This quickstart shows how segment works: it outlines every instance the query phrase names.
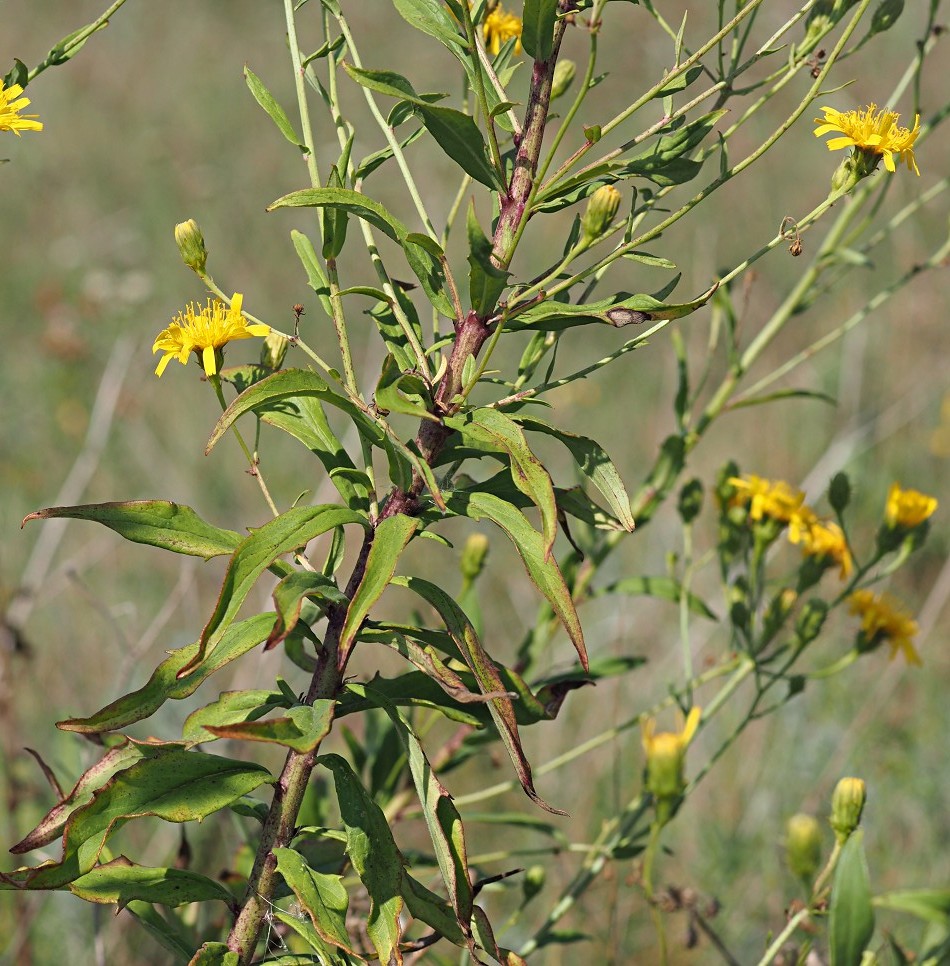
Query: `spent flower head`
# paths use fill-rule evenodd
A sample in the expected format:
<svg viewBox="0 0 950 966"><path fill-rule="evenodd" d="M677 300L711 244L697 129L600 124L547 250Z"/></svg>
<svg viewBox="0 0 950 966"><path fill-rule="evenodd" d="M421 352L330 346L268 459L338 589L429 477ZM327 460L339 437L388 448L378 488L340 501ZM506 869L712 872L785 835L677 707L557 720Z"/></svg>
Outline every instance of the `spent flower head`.
<svg viewBox="0 0 950 966"><path fill-rule="evenodd" d="M848 599L850 612L862 618L856 650L863 653L873 650L886 641L890 648L890 660L894 659L898 653L903 653L908 664L921 665L922 661L913 643L913 639L918 631L918 624L893 598L885 594L876 594L867 588L853 592Z"/></svg>
<svg viewBox="0 0 950 966"><path fill-rule="evenodd" d="M828 149L833 151L849 147L853 148L851 160L855 183L872 172L883 157L885 168L891 172L896 171L895 155L898 163L903 162L910 170L919 175L913 147L919 133L920 119L917 114L913 130L897 125L901 115L891 111L878 109L876 104L871 103L865 110L842 112L830 107L821 107L825 117L814 119L817 126L813 134L818 137L831 133L839 134L827 142Z"/></svg>
<svg viewBox="0 0 950 966"><path fill-rule="evenodd" d="M912 489L903 490L897 482L891 485L888 495L885 512L885 521L888 528L895 529L913 529L919 526L933 515L939 505L936 498Z"/></svg>
<svg viewBox="0 0 950 966"><path fill-rule="evenodd" d="M12 131L19 136L22 131L43 131L43 123L38 120L36 115L22 115L20 112L31 103L29 98L21 96L23 92L23 87L16 83L7 88L0 78L0 131Z"/></svg>
<svg viewBox="0 0 950 966"><path fill-rule="evenodd" d="M515 53L520 53L521 49L520 39L522 31L522 20L514 14L506 12L500 3L487 14L482 24L484 41L487 49L494 56L499 53L503 44L512 38L518 38L515 48Z"/></svg>
<svg viewBox="0 0 950 966"><path fill-rule="evenodd" d="M243 295L235 292L229 308L217 299L208 299L206 307L198 308L195 303L190 303L156 339L152 348L153 353L160 351L164 354L155 370L159 378L172 358L185 365L192 350L198 355L207 376L214 376L218 373L223 347L232 341L259 336L266 336L272 331L266 324L249 324L242 314Z"/></svg>

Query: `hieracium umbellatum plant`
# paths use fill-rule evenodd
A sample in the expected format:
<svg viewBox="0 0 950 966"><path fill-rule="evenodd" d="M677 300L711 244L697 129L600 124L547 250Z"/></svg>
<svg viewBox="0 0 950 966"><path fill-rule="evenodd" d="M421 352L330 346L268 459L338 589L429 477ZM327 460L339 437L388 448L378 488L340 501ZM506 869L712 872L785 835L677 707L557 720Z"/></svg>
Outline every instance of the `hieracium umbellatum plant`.
<svg viewBox="0 0 950 966"><path fill-rule="evenodd" d="M138 918L173 961L193 964L416 962L546 962L546 947L581 939L561 922L612 869L652 937L631 962L671 958L670 916L685 911L697 940L728 948L708 908L663 883L679 819L703 823L690 798L751 727L861 662L924 661L912 608L880 585L922 546L938 507L924 479L856 500L846 468L806 490L749 461L740 438L709 479L689 462L712 428L748 405L799 405L779 382L949 255L946 240L884 287L863 277L864 308L844 321L824 314L820 342L794 344L780 364L766 350L899 223L887 192L895 178L926 181L930 138L948 110L917 100L938 37L935 1L897 87L848 73L852 54L883 39L900 15L869 0L710 4L677 27L651 2L608 0L396 0L374 4L373 15L416 29L418 49L447 65L440 91L424 90L410 52L366 46L347 18L361 6L348 0L287 1L271 10L286 35L289 63L247 66L244 81L262 110L259 132L303 160L299 182L276 189L266 213L247 206L245 220L295 218L285 249L301 280L275 318L263 306L253 269L235 278L202 211L183 212L166 226L186 268L172 318L134 321L136 338L151 347L162 393L207 387L208 406L175 432L180 445L216 451L233 436L260 497L261 518L208 521L202 509L160 499L41 508L27 520L72 519L105 525L130 542L223 563L224 577L189 645L173 649L125 695L82 695L89 706L57 727L98 743L97 760L12 851L46 858L1 874L6 891L65 890ZM833 797L834 854L821 871L821 824L790 807L773 821L804 902L757 944L766 964L789 942L830 950L833 962L855 962L873 940L860 828L865 783L845 778ZM635 781L587 840L567 843L564 814L578 810L580 739L562 756L526 752L524 732L560 736L566 716L595 708L609 677L619 677L623 722L609 729ZM741 219L727 226L748 254L685 294L669 233L681 223L699 233L711 198L724 185L758 179L792 212L770 237L744 237ZM228 868L113 851L113 835L130 821L179 823L187 840L216 827L238 827L244 844ZM652 594L672 610L665 671L644 663L636 627L617 648L584 620L594 600ZM645 407L638 372L667 365L679 374L649 466L610 458ZM0 134L44 131L24 90L45 69L66 63L105 22L105 13L31 70L18 60L0 89ZM627 76L623 65L602 63L607 33L635 19L627 57L648 45L665 49L664 67L612 114L598 95ZM770 315L740 327L737 294L759 260L795 257L795 284ZM614 437L598 442L551 404L560 390L594 383L621 372L607 399ZM490 852L472 808L520 785L520 809L485 818L550 836L545 848ZM666 540L672 521L681 534L662 579L621 571L628 541ZM177 700L191 709L180 731L137 741L127 731ZM769 160L787 149L809 175L794 184L775 183ZM296 442L299 461L275 474L270 444L281 433ZM281 103L267 84L289 70L297 103ZM214 688L238 667L253 667L254 687ZM456 171L451 189L429 183L432 158ZM836 169L811 133L850 153ZM719 895L732 920L742 920L742 898ZM563 780L539 787L538 757ZM478 771L488 749L505 772ZM698 660L698 627L716 643ZM703 353L688 352L686 337L701 330ZM592 362L586 342L610 347ZM253 613L262 587L272 603Z"/></svg>

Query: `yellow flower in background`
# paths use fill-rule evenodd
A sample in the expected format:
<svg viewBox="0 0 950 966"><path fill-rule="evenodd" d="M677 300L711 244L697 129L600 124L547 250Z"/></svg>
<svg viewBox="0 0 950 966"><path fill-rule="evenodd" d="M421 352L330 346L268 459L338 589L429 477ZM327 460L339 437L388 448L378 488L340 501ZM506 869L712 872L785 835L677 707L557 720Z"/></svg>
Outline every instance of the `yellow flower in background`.
<svg viewBox="0 0 950 966"><path fill-rule="evenodd" d="M701 718L701 708L693 706L678 732L655 732L656 721L652 718L646 719L642 726L642 742L646 757L646 787L658 801L678 798L685 790L684 766L685 752L696 731Z"/></svg>
<svg viewBox="0 0 950 966"><path fill-rule="evenodd" d="M792 515L789 524L788 538L792 543L801 544L804 555L834 562L838 565L840 578L845 581L853 569L853 560L844 533L835 522L821 520L808 506L803 506Z"/></svg>
<svg viewBox="0 0 950 966"><path fill-rule="evenodd" d="M153 353L160 351L164 354L155 371L159 378L172 358L185 365L192 350L199 356L206 374L212 376L217 375L220 350L231 341L259 336L267 336L271 331L269 326L262 324L248 324L241 313L243 295L235 292L229 308L216 299L208 299L206 307L198 309L195 303L190 303L156 339L152 348Z"/></svg>
<svg viewBox="0 0 950 966"><path fill-rule="evenodd" d="M0 79L0 131L12 131L19 136L21 131L43 131L43 123L37 120L37 115L21 115L20 111L31 103L29 98L19 96L23 94L22 86L15 84L7 88Z"/></svg>
<svg viewBox="0 0 950 966"><path fill-rule="evenodd" d="M830 107L821 107L825 117L814 120L818 126L814 132L816 137L835 132L841 135L826 142L831 151L852 147L876 164L883 157L885 168L892 173L896 171L895 157L919 176L913 148L919 133L920 123L918 114L912 130L898 126L900 114L885 110L878 111L876 104L872 103L863 111L840 112Z"/></svg>
<svg viewBox="0 0 950 966"><path fill-rule="evenodd" d="M904 490L896 483L892 483L888 494L885 512L885 518L887 526L892 529L897 528L912 529L918 526L928 519L936 511L938 504L937 499L912 489Z"/></svg>
<svg viewBox="0 0 950 966"><path fill-rule="evenodd" d="M794 490L784 481L771 481L751 474L743 477L732 477L727 482L738 490L733 499L735 505L750 505L749 517L757 522L765 517L782 522L789 522L797 511L802 507L804 496L802 492Z"/></svg>
<svg viewBox="0 0 950 966"><path fill-rule="evenodd" d="M918 624L898 603L886 594L876 594L866 588L852 593L848 599L850 612L861 617L861 639L857 648L864 652L872 650L885 640L890 646L890 660L894 659L898 653L903 653L908 664L921 665L922 661L912 641L918 631Z"/></svg>
<svg viewBox="0 0 950 966"><path fill-rule="evenodd" d="M482 26L485 45L489 52L494 56L499 53L503 44L513 37L519 38L515 48L515 53L521 53L520 37L522 32L522 21L516 15L506 12L500 2L485 18Z"/></svg>

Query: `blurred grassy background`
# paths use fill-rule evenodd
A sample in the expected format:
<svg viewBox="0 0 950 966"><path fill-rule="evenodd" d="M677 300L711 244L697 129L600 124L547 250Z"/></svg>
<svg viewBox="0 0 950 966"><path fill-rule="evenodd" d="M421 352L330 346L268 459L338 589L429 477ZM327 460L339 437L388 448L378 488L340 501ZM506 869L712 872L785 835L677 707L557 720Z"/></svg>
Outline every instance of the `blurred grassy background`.
<svg viewBox="0 0 950 966"><path fill-rule="evenodd" d="M279 4L249 0L131 3L73 61L40 76L28 92L46 127L42 135L3 136L0 209L5 241L0 287L4 416L0 423L0 598L24 617L22 639L3 648L0 839L14 843L53 805L53 797L23 745L35 748L68 786L95 757L95 749L52 727L55 719L92 712L146 678L165 650L193 640L214 599L222 568L129 545L93 525L19 524L26 512L56 503L159 497L187 503L217 525L239 528L266 520L266 511L234 445L201 455L216 409L207 387L176 366L155 380L151 341L186 301L204 296L172 243L173 224L193 216L201 222L221 287L244 292L248 311L289 329L293 303L305 303L304 332L329 354L332 339L288 241L291 227L316 232L309 213L263 211L274 198L306 184L306 169L245 90L241 72L246 62L294 115L292 82ZM754 959L796 892L778 846L786 817L801 809L823 815L833 783L845 773L863 776L871 789L865 823L875 888L950 882L946 597L950 588L943 508L927 547L894 585L920 615L923 671L887 664L881 651L751 729L696 792L669 836L660 879L722 902L716 926L742 963ZM748 472L806 482L813 499L838 468L851 472L866 546L870 543L891 479L946 497L949 413L939 431L950 347L945 277L931 272L787 383L830 392L838 406L802 400L742 411L725 418L696 452L689 470L707 480L730 455ZM676 301L691 297L773 235L784 216L804 214L824 197L836 161L812 136L809 112L757 169L723 189L693 219L650 246L684 271ZM649 668L569 700L558 723L525 734L533 762L542 763L660 699L680 666L674 607L636 598L589 606L582 616L593 653L648 656ZM674 359L663 335L606 372L553 396L560 420L604 443L633 489L673 424ZM163 963L163 952L130 923L65 895L0 896L0 962ZM616 863L563 924L592 933L591 943L541 953L543 964L650 962L653 941L630 863ZM793 322L763 362L761 373L850 314L866 296L926 255L947 229L945 197L878 249L874 262ZM593 840L601 821L636 793L642 759L635 731L538 782L542 795L573 813L561 828L575 843ZM670 46L637 6L617 3L601 42L602 66L611 76L594 93L583 123L601 122L672 64ZM420 90L457 90L457 71L383 3L347 4L365 66L403 70ZM101 12L91 0L6 0L0 48L2 71L17 57L32 67L59 38ZM836 83L857 79L834 103L843 109L886 99L919 40L923 12L911 3L897 27L838 70ZM490 650L510 654L537 604L508 548L495 546L484 585ZM741 301L743 331L755 332L798 276L802 266L780 247L744 280ZM132 733L171 737L189 711L221 690L271 681L279 658L270 654L252 658L181 706L167 707ZM672 505L615 555L613 574L660 573L679 533ZM269 482L282 503L325 485L282 439L267 438L264 452ZM922 178L900 173L885 207L893 212L950 170L945 131L917 152ZM451 167L429 144L414 147L427 205L441 215L456 191ZM177 845L177 828L136 823L120 840L138 861L169 862ZM534 227L516 270L528 275L559 249L572 217L567 211ZM199 835L195 867L230 862L238 832L219 823ZM805 88L805 77L736 139L732 157L757 145ZM607 353L626 335L589 329L561 344L582 363ZM385 167L366 188L415 227L399 180ZM938 50L929 66L921 108L925 115L945 100L946 53ZM539 845L475 823L470 832L470 852ZM538 914L580 862L567 851L553 859ZM453 774L449 788L459 795L510 775L499 761L496 773ZM627 267L607 281L630 291L653 291L663 280ZM322 171L338 156L335 134L315 104ZM683 325L693 359L702 359L708 312ZM697 764L728 731L728 714L696 743ZM355 346L357 366L370 379L380 351L372 342ZM319 46L314 3L302 11L303 47ZM708 942L690 953L676 943L675 962L715 962ZM421 569L453 567L449 554L429 544ZM353 152L358 158L380 146L375 129L367 125ZM702 40L704 11L691 8L687 42ZM528 811L528 801L513 793L486 807ZM567 39L565 55L584 61L580 31ZM343 266L352 285L367 273L355 256ZM697 660L717 654L722 643L711 630ZM850 629L827 641L828 654L847 646ZM687 4L668 3L666 17L677 24ZM348 92L356 119L366 119L362 98ZM701 547L715 540L708 509ZM22 592L32 573L42 579L31 596ZM788 10L767 10L762 19L779 22Z"/></svg>

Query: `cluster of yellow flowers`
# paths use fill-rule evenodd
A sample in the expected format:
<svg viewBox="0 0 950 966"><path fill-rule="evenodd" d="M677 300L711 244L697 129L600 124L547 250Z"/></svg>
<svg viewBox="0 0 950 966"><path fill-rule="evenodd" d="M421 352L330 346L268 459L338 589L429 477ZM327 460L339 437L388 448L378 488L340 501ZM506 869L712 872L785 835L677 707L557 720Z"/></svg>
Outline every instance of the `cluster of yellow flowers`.
<svg viewBox="0 0 950 966"><path fill-rule="evenodd" d="M29 98L21 96L24 88L18 84L14 84L7 88L0 79L0 131L11 131L19 136L22 131L39 131L43 130L43 124L38 120L36 115L22 115L20 112L31 103Z"/></svg>

